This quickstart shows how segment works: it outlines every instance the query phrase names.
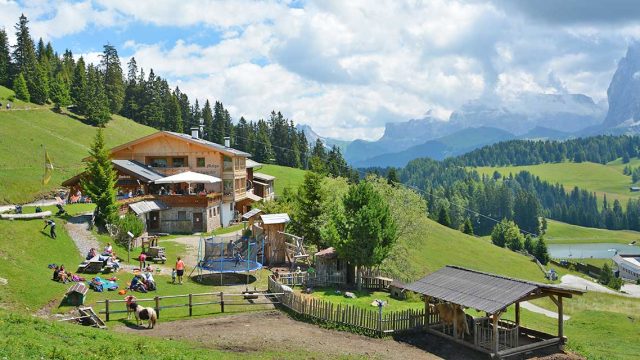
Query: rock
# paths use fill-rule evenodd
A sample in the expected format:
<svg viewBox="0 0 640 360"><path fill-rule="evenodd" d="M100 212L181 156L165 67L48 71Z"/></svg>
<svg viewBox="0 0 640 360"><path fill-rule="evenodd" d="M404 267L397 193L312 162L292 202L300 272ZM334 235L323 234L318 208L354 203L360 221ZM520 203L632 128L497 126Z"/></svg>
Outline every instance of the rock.
<svg viewBox="0 0 640 360"><path fill-rule="evenodd" d="M358 297L353 293L351 292L345 292L344 295L344 297L348 298L352 298L354 299Z"/></svg>
<svg viewBox="0 0 640 360"><path fill-rule="evenodd" d="M607 91L609 107L607 115L603 125L608 128L632 125L636 122L640 121L640 43L637 42L630 45L627 51L626 56L619 61L618 66Z"/></svg>

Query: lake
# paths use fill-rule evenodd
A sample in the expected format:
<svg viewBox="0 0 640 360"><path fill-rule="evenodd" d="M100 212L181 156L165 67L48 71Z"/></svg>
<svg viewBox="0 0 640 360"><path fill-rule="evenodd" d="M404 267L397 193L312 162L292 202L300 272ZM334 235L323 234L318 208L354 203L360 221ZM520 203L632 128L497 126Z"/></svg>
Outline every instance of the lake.
<svg viewBox="0 0 640 360"><path fill-rule="evenodd" d="M613 243L589 243L585 244L547 244L549 254L551 258L610 258L614 256L616 250L620 253L640 253L640 247L637 246Z"/></svg>

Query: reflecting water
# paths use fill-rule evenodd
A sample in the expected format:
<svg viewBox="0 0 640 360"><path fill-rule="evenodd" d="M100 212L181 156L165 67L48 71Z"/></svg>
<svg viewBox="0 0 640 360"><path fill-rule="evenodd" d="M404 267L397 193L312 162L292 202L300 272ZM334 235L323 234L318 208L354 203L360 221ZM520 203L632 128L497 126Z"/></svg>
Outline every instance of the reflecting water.
<svg viewBox="0 0 640 360"><path fill-rule="evenodd" d="M629 245L613 243L589 243L585 244L548 244L548 250L551 258L612 258L616 253L640 253L640 246Z"/></svg>

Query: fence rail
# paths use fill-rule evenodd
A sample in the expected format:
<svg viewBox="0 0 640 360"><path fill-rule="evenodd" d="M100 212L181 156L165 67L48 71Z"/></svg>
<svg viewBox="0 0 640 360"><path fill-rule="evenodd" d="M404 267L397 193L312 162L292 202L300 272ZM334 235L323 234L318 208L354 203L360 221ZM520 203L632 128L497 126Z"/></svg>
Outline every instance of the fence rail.
<svg viewBox="0 0 640 360"><path fill-rule="evenodd" d="M272 305L278 303L277 296L284 294L261 291L254 291L245 293L228 293L220 292L159 296L148 298L136 299L136 303L153 303L153 307L159 319L161 310L173 308L188 307L188 315L193 316L193 307L212 305L219 305L221 314L225 312L225 306L248 305ZM98 304L104 304L104 309L99 311L99 314L105 314L105 321L110 321L110 315L122 313L127 313L126 304L126 300L107 300L97 301ZM167 301L173 299L187 299L187 303L182 303L161 305L163 300ZM211 297L211 301L194 301L198 298L207 297ZM117 304L124 304L124 306L118 310L112 308ZM264 301L256 301L261 297Z"/></svg>
<svg viewBox="0 0 640 360"><path fill-rule="evenodd" d="M397 332L424 328L426 318L424 309L397 311L382 314L381 309L371 310L349 305L336 304L311 297L284 291L282 285L272 277L269 277L269 291L278 299L278 303L290 310L306 318L354 328L370 335L381 336Z"/></svg>

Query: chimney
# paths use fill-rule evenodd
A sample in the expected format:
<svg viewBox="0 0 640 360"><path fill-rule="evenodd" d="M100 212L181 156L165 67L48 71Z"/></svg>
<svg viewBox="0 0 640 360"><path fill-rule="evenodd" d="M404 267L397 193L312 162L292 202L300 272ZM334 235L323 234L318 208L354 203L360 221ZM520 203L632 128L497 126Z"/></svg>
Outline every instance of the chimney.
<svg viewBox="0 0 640 360"><path fill-rule="evenodd" d="M191 130L191 134L192 138L197 139L199 138L199 128L197 127L192 127Z"/></svg>
<svg viewBox="0 0 640 360"><path fill-rule="evenodd" d="M230 137L224 137L224 143L225 147L230 147Z"/></svg>

